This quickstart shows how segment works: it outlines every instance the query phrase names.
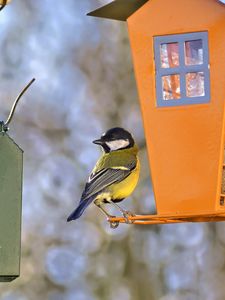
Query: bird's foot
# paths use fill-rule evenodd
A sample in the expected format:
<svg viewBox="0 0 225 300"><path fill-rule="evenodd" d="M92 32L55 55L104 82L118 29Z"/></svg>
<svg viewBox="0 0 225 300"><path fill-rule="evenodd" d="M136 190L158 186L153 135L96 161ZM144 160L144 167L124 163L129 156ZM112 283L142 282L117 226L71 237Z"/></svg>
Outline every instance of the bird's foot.
<svg viewBox="0 0 225 300"><path fill-rule="evenodd" d="M115 229L119 226L119 221L113 221L115 222L110 222L110 228Z"/></svg>
<svg viewBox="0 0 225 300"><path fill-rule="evenodd" d="M110 218L115 218L115 216L110 216L109 215L108 220L110 223L110 228L115 229L119 226L119 221L110 221Z"/></svg>
<svg viewBox="0 0 225 300"><path fill-rule="evenodd" d="M131 220L130 217L135 217L135 213L134 215L133 213L129 211L125 211L124 210L123 215L125 219L126 224L133 224L134 220Z"/></svg>

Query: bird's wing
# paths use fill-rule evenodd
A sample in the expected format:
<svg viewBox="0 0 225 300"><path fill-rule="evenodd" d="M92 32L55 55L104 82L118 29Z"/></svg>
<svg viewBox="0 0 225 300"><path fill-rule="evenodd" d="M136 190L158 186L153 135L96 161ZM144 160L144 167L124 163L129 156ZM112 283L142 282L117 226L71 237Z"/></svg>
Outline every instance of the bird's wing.
<svg viewBox="0 0 225 300"><path fill-rule="evenodd" d="M121 166L113 167L101 170L96 173L90 175L89 180L86 185L83 193L81 198L81 202L98 193L107 187L114 183L119 182L120 182L130 175L132 171L136 166L136 161L133 161L133 162L126 166Z"/></svg>

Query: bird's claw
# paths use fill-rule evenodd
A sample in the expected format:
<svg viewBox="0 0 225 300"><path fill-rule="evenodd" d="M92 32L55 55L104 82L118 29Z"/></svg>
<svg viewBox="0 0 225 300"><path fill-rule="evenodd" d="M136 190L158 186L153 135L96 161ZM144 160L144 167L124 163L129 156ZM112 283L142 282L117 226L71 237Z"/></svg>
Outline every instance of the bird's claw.
<svg viewBox="0 0 225 300"><path fill-rule="evenodd" d="M110 221L110 218L115 218L115 216L110 216L108 219L108 220L110 223L110 228L115 229L119 226L119 221Z"/></svg>
<svg viewBox="0 0 225 300"><path fill-rule="evenodd" d="M110 222L110 228L115 229L119 226L119 221L112 221L114 222Z"/></svg>
<svg viewBox="0 0 225 300"><path fill-rule="evenodd" d="M123 215L125 219L126 224L133 224L134 220L128 219L131 217L135 217L135 214L131 213L133 212L128 211L124 211Z"/></svg>

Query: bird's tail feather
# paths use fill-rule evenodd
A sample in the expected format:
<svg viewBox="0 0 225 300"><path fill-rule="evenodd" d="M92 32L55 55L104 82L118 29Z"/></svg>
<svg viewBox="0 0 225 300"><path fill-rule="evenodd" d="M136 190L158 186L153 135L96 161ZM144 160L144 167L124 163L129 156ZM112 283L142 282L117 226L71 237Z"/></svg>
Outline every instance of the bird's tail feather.
<svg viewBox="0 0 225 300"><path fill-rule="evenodd" d="M84 211L90 204L94 199L94 196L93 196L89 198L80 202L78 206L71 214L67 219L67 222L71 222L70 221L78 219L83 213Z"/></svg>

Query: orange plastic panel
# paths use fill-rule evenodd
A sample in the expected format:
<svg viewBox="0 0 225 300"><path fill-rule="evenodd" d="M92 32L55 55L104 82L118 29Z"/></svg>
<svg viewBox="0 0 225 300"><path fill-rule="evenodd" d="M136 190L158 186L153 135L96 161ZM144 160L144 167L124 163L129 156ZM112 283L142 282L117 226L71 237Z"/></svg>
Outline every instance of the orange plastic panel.
<svg viewBox="0 0 225 300"><path fill-rule="evenodd" d="M150 0L128 19L128 24L135 71L143 117L153 183L158 214L176 214L189 213L196 214L217 211L220 199L222 164L224 141L224 111L225 89L225 40L224 36L225 22L225 6L216 1L212 0ZM155 78L153 43L153 36L196 32L197 31L208 31L209 39L210 72L211 80L211 100L209 104L200 104L174 107L170 108L156 107Z"/></svg>

